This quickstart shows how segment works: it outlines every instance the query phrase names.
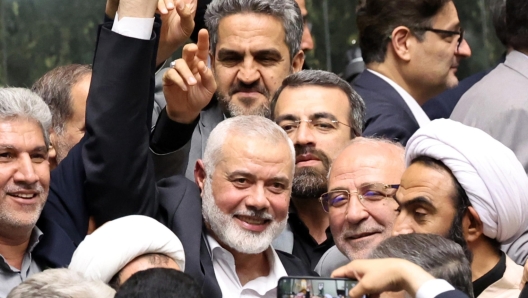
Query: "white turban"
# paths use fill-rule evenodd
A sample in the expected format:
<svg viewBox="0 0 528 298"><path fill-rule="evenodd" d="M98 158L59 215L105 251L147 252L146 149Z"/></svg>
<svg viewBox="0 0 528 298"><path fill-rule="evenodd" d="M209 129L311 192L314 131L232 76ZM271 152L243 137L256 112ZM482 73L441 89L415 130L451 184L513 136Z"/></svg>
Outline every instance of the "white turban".
<svg viewBox="0 0 528 298"><path fill-rule="evenodd" d="M68 268L82 273L86 277L93 280L101 280L108 283L112 277L131 261L139 256L150 253L156 253L165 255L173 259L183 272L185 264L185 257L183 248L181 243L177 236L169 229L154 219L146 216L134 215L124 217L108 222L89 235L83 240L75 251L70 264Z"/></svg>
<svg viewBox="0 0 528 298"><path fill-rule="evenodd" d="M407 167L413 159L419 156L427 156L441 161L448 167L466 192L471 204L478 214L484 226L483 234L502 243L511 241L520 236L528 226L528 217L526 213L528 209L528 178L523 167L511 150L481 130L447 119L438 119L419 129L408 141L406 151L406 161Z"/></svg>

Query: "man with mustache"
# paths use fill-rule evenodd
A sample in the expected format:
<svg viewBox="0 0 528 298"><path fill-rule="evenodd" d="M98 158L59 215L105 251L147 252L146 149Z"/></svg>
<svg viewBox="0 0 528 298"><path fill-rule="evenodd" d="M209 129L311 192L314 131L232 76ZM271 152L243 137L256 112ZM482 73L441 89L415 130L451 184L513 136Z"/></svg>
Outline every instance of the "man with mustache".
<svg viewBox="0 0 528 298"><path fill-rule="evenodd" d="M397 141L405 145L409 137L420 127L430 121L421 107L425 102L446 89L458 85L458 80L455 75L460 60L471 55L469 45L465 42L455 6L452 0L369 0L359 2L357 14L357 24L359 32L359 42L366 68L355 80L353 86L364 100L367 107L363 136L377 136Z"/></svg>
<svg viewBox="0 0 528 298"><path fill-rule="evenodd" d="M163 75L163 91L167 104L166 108L161 113L152 137L151 147L158 155L155 160L157 169L165 169L166 173L158 173L164 178L178 172L193 180L194 163L203 156L207 140L212 129L226 118L242 115L256 115L269 117L271 97L287 75L301 70L304 60L304 54L300 47L303 34L303 19L298 4L293 0L280 1L264 0L245 0L227 1L213 0L207 9L205 17L208 30L203 29L199 32L197 44L187 44L183 50L182 58L173 62L173 67ZM209 58L211 69L207 68Z"/></svg>
<svg viewBox="0 0 528 298"><path fill-rule="evenodd" d="M296 153L295 170L287 229L273 243L275 248L291 253L306 262L313 269L321 257L334 243L329 227L329 220L321 206L319 198L327 189L327 176L332 162L349 141L361 134L365 107L362 100L347 82L330 72L314 70L304 70L287 77L275 94L272 100L272 117L276 123L284 129L294 144Z"/></svg>
<svg viewBox="0 0 528 298"><path fill-rule="evenodd" d="M515 263L509 256L518 256L518 250L525 251L522 246L514 243L527 231L528 219L526 212L528 205L528 179L522 166L512 151L482 131L448 119L439 119L418 130L409 141L406 151L406 163L409 165L402 177L400 186L395 197L399 204L399 213L394 224L393 234L414 233L432 233L444 236L460 244L470 255L473 285L475 297L518 297L520 292L519 287L523 273L523 268ZM507 254L500 249L506 249Z"/></svg>

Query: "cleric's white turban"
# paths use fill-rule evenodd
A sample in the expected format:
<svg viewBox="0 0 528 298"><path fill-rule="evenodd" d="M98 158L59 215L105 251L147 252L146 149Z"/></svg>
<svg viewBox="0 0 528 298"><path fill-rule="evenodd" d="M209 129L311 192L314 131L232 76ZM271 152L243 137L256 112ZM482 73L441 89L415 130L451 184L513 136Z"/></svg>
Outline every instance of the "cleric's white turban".
<svg viewBox="0 0 528 298"><path fill-rule="evenodd" d="M101 280L106 283L127 264L134 259L139 256L150 253L157 253L165 255L173 259L178 265L183 272L185 264L184 250L180 241L176 235L169 229L154 219L146 216L135 215L131 215L108 222L89 235L83 240L75 251L70 264L68 268L82 273L86 277L93 280Z"/></svg>
<svg viewBox="0 0 528 298"><path fill-rule="evenodd" d="M447 119L435 120L418 130L408 141L406 151L406 161L407 167L413 159L422 155L442 161L451 171L468 195L471 204L479 215L484 225L483 233L488 237L496 240L502 243L512 241L521 235L528 227L528 178L523 167L511 150L481 130Z"/></svg>

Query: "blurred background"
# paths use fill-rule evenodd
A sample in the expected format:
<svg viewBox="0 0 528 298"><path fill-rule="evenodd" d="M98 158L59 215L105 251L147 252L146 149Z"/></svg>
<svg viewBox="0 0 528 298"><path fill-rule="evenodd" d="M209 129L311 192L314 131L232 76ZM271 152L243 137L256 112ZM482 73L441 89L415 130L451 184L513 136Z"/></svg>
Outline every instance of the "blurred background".
<svg viewBox="0 0 528 298"><path fill-rule="evenodd" d="M28 87L48 70L60 65L75 63L91 63L95 44L97 25L103 20L105 0L0 0L0 86ZM357 30L355 23L355 9L357 0L306 0L312 34L315 44L315 49L307 53L307 63L311 68L329 70L340 75L348 63L346 52L356 46ZM462 61L457 74L460 79L495 65L504 51L503 47L497 39L489 17L488 6L489 0L454 0L465 32L465 37L472 49L472 57ZM175 59L181 55L176 52Z"/></svg>

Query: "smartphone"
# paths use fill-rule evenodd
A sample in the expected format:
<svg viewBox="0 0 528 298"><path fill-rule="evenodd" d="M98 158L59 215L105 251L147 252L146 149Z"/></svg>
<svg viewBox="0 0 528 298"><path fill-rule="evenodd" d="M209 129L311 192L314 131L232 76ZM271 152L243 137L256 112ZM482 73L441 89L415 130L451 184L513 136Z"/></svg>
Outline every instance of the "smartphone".
<svg viewBox="0 0 528 298"><path fill-rule="evenodd" d="M289 276L280 278L277 289L277 298L346 298L350 297L348 294L351 288L355 286L358 282L357 280L342 278L331 278L308 276L309 277L301 276Z"/></svg>

